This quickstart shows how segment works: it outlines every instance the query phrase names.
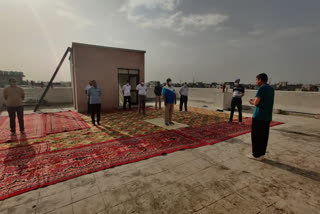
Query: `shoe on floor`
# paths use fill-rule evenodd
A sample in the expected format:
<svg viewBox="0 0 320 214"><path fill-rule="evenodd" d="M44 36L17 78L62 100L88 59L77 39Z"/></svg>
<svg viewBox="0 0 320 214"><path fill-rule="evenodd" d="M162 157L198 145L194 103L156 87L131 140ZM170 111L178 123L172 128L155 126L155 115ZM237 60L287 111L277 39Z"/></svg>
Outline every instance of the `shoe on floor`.
<svg viewBox="0 0 320 214"><path fill-rule="evenodd" d="M174 122L171 121L169 124L172 125L174 125Z"/></svg>
<svg viewBox="0 0 320 214"><path fill-rule="evenodd" d="M24 131L20 131L21 134L24 135L27 133Z"/></svg>
<svg viewBox="0 0 320 214"><path fill-rule="evenodd" d="M101 123L99 122L96 123L99 125L101 125Z"/></svg>
<svg viewBox="0 0 320 214"><path fill-rule="evenodd" d="M256 157L255 158L252 154L248 154L250 155L247 155L247 157L253 160L262 161L264 158L264 156Z"/></svg>
<svg viewBox="0 0 320 214"><path fill-rule="evenodd" d="M165 123L166 126L169 126L169 123Z"/></svg>
<svg viewBox="0 0 320 214"><path fill-rule="evenodd" d="M14 132L10 132L10 136L15 136L17 134Z"/></svg>

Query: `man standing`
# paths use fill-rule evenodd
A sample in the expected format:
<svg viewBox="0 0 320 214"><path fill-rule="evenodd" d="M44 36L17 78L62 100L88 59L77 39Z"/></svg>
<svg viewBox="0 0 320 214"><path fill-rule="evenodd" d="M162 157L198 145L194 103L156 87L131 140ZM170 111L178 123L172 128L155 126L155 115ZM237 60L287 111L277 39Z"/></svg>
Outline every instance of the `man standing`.
<svg viewBox="0 0 320 214"><path fill-rule="evenodd" d="M92 87L88 89L88 94L90 101L90 107L91 113L92 123L95 127L95 112L97 115L97 124L100 125L101 125L100 122L101 104L101 98L100 100L101 94L101 88L97 86L97 84L95 80L92 80Z"/></svg>
<svg viewBox="0 0 320 214"><path fill-rule="evenodd" d="M179 92L180 94L180 112L182 111L183 105L184 103L185 112L187 112L187 107L188 97L188 93L189 89L186 82L185 81L183 88L182 86Z"/></svg>
<svg viewBox="0 0 320 214"><path fill-rule="evenodd" d="M89 81L89 83L85 89L85 93L88 97L88 114L91 113L90 108L90 97L88 95L88 91L92 86L92 81Z"/></svg>
<svg viewBox="0 0 320 214"><path fill-rule="evenodd" d="M128 101L129 106L129 110L131 110L131 86L129 82L129 79L123 87L122 86L123 96L124 94L123 110L126 110L126 105Z"/></svg>
<svg viewBox="0 0 320 214"><path fill-rule="evenodd" d="M161 101L162 87L160 83L161 82L157 82L157 86L156 84L154 91L156 97L155 100L156 98L155 105L155 109L157 109L158 105L159 102L159 109L161 109Z"/></svg>
<svg viewBox="0 0 320 214"><path fill-rule="evenodd" d="M168 77L166 86L163 88L162 93L165 106L165 124L166 126L173 125L172 117L174 109L174 105L176 104L176 96L174 87L172 85L172 80L169 78Z"/></svg>
<svg viewBox="0 0 320 214"><path fill-rule="evenodd" d="M245 90L243 86L241 85L240 84L240 79L236 79L235 81L235 85L233 89L233 96L231 104L231 112L229 122L231 122L233 121L233 117L235 109L235 107L237 107L239 114L239 124L243 123L242 122L242 97L244 96Z"/></svg>
<svg viewBox="0 0 320 214"><path fill-rule="evenodd" d="M267 84L268 76L264 73L262 73L256 76L256 83L259 87L255 99L250 99L249 103L255 107L252 119L252 130L251 134L252 142L252 154L247 157L257 160L262 160L266 152L268 141L270 125L270 121L272 121L272 114L273 110L274 98L275 93L273 88Z"/></svg>
<svg viewBox="0 0 320 214"><path fill-rule="evenodd" d="M16 80L14 79L9 79L10 86L4 89L3 94L10 120L10 135L12 136L16 135L16 125L15 121L16 115L17 114L19 124L20 132L21 134L25 134L24 127L23 108L24 92L22 88L16 86Z"/></svg>
<svg viewBox="0 0 320 214"><path fill-rule="evenodd" d="M143 115L147 114L145 112L145 106L147 90L147 87L143 81L141 81L141 83L136 86L136 90L138 91L139 103L139 105L138 110L140 115L141 111L141 107L143 111Z"/></svg>

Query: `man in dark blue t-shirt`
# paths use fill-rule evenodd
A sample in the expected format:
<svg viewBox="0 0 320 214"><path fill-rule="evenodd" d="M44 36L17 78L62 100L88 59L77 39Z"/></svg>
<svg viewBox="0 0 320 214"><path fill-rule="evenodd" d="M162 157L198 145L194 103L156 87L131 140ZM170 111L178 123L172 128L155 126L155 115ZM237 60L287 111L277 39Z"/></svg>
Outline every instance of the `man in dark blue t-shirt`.
<svg viewBox="0 0 320 214"><path fill-rule="evenodd" d="M249 102L250 104L255 106L254 112L252 118L252 130L251 134L252 142L252 154L248 157L257 160L262 160L266 152L268 141L269 135L270 123L272 120L272 114L273 110L274 98L275 93L273 88L267 83L268 77L264 72L256 77L256 83L259 87L255 99L251 99Z"/></svg>

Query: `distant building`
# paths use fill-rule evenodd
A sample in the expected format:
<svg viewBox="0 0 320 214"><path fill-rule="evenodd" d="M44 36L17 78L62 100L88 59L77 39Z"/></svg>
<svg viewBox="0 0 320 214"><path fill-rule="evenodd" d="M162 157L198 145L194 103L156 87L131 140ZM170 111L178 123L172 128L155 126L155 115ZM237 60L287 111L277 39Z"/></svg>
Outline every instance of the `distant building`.
<svg viewBox="0 0 320 214"><path fill-rule="evenodd" d="M319 90L317 86L310 84L305 84L307 85L303 85L302 90L303 91L318 91Z"/></svg>
<svg viewBox="0 0 320 214"><path fill-rule="evenodd" d="M14 79L16 80L18 85L21 84L22 84L24 75L23 72L6 71L0 71L0 87L4 87L9 84L9 82L8 84L9 79Z"/></svg>

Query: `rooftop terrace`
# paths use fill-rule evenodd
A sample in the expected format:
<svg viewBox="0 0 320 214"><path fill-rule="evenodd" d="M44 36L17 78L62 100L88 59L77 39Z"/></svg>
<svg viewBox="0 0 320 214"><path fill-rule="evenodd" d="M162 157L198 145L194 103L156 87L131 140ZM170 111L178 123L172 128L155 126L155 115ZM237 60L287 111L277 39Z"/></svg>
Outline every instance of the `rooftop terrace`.
<svg viewBox="0 0 320 214"><path fill-rule="evenodd" d="M245 156L251 152L250 133L215 144L175 152L95 172L37 189L0 201L0 213L105 213L319 213L320 207L320 150L319 146L320 138L319 132L320 124L318 119L274 114L274 120L285 123L271 128L267 158L261 162L250 160ZM59 107L48 109L42 109L43 113L70 109L71 108ZM190 102L190 106L202 106L206 103ZM60 136L68 138L69 132L51 136ZM87 132L98 132L97 127L91 127ZM50 142L52 150L59 148L54 143ZM107 114L104 122L108 127L107 120L111 114ZM174 112L176 115L189 113ZM79 133L82 131L75 131L70 133ZM251 117L250 113L243 116ZM3 148L7 144L0 144ZM3 111L0 115L6 115ZM81 116L86 119L86 115ZM30 143L35 143L31 139Z"/></svg>

